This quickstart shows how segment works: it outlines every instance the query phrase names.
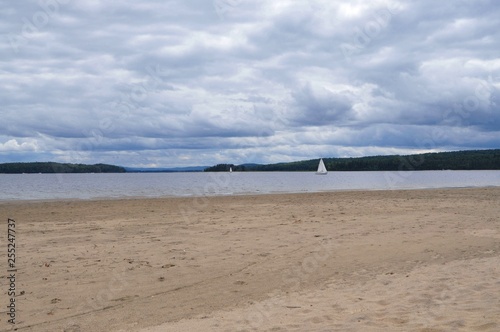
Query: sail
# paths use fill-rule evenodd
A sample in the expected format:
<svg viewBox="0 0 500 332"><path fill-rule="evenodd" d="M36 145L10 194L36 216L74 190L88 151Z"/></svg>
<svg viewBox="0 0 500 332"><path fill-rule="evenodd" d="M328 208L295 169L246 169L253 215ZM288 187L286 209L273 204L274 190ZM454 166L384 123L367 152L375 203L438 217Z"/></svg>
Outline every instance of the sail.
<svg viewBox="0 0 500 332"><path fill-rule="evenodd" d="M322 158L321 160L320 158L320 160L316 174L327 174L327 170L325 165Z"/></svg>

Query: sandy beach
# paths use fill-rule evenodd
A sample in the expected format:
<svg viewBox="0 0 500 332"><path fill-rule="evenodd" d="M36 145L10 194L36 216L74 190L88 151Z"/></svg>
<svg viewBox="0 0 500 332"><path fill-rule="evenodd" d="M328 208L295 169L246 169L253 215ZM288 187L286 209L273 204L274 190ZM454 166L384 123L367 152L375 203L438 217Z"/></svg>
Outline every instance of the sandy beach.
<svg viewBox="0 0 500 332"><path fill-rule="evenodd" d="M180 331L500 331L500 188L395 191L361 191L300 194L184 198L35 202L0 202L0 218L4 224L2 234L0 331L96 331L126 331L145 332ZM16 221L16 326L8 324L7 221L8 217Z"/></svg>

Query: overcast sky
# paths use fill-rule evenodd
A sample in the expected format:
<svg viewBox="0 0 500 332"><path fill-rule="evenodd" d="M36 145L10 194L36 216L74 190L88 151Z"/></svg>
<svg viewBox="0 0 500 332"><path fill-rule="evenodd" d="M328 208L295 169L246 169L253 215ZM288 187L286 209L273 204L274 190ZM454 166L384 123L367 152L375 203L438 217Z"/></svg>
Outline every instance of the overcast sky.
<svg viewBox="0 0 500 332"><path fill-rule="evenodd" d="M85 163L108 163L129 166L179 166L253 162L266 163L317 158L500 148L500 2L496 0L413 1L251 0L154 0L138 1L62 0L20 1L0 0L0 162L23 161L51 161Z"/></svg>

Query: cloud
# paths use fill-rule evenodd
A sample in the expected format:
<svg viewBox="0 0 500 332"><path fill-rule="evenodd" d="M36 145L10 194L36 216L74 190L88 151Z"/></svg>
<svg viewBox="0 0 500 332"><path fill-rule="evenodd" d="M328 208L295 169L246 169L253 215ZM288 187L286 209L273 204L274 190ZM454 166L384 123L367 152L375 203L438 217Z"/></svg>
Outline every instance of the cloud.
<svg viewBox="0 0 500 332"><path fill-rule="evenodd" d="M448 2L379 0L375 1L254 1L240 0L146 1L124 4L101 1L31 0L4 5L5 18L0 24L2 61L0 65L0 161L53 160L80 162L108 162L131 166L154 164L166 166L209 165L219 162L270 162L312 158L498 147L500 124L499 92L500 86L499 34L500 8L494 0Z"/></svg>
<svg viewBox="0 0 500 332"><path fill-rule="evenodd" d="M16 139L10 139L4 143L0 143L0 152L14 153L19 152L36 152L38 149L38 145L36 141L34 140L27 140L23 142L19 143Z"/></svg>

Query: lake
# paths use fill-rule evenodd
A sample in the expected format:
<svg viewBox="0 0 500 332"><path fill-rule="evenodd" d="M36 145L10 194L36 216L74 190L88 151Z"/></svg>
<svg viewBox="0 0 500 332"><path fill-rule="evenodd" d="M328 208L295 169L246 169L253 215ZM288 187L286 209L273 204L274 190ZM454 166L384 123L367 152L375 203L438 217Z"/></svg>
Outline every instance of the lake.
<svg viewBox="0 0 500 332"><path fill-rule="evenodd" d="M125 173L110 174L0 174L0 201L22 200L83 199L181 196L226 195L315 192L349 190L379 190L471 187L500 186L500 171L414 171L396 172L330 172L326 175L317 175L313 172L244 172L222 173Z"/></svg>

